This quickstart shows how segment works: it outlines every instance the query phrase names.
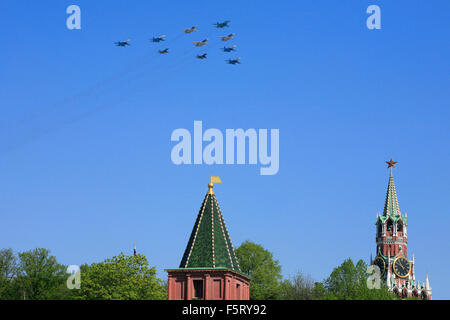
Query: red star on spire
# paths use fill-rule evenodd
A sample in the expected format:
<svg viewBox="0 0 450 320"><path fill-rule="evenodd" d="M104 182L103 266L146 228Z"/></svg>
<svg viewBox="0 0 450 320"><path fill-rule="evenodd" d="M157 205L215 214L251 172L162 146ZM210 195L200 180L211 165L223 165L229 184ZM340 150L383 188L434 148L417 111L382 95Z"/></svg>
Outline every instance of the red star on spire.
<svg viewBox="0 0 450 320"><path fill-rule="evenodd" d="M390 160L391 161L386 161L387 165L388 163L388 168L392 168L391 167L395 168L395 163L396 165L397 161L393 161L392 157Z"/></svg>

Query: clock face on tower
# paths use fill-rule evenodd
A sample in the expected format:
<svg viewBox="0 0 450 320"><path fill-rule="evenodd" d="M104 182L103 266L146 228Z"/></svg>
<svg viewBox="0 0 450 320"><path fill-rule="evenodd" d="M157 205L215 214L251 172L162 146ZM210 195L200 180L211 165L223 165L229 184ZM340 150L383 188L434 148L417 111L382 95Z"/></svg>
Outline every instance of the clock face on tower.
<svg viewBox="0 0 450 320"><path fill-rule="evenodd" d="M409 260L406 258L402 256L400 256L394 260L393 266L393 270L396 275L401 278L406 278L409 274L411 270L411 266Z"/></svg>
<svg viewBox="0 0 450 320"><path fill-rule="evenodd" d="M373 260L373 265L379 266L380 272L381 277L384 273L386 268L386 264L383 258L379 256Z"/></svg>

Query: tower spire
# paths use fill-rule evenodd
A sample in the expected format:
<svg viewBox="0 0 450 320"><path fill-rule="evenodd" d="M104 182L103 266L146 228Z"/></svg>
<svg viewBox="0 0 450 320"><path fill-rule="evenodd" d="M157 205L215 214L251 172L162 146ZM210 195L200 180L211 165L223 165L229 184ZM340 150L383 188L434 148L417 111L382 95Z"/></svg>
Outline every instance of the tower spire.
<svg viewBox="0 0 450 320"><path fill-rule="evenodd" d="M215 195L212 189L214 183L221 183L220 177L212 176L208 187L209 189L204 199L201 207L180 265L180 268L226 268L231 269L237 272L241 272L227 228Z"/></svg>
<svg viewBox="0 0 450 320"><path fill-rule="evenodd" d="M395 216L400 215L400 211L394 181L393 176L393 172L392 168L395 168L395 164L398 162L392 160L392 157L390 160L385 162L388 164L388 168L390 168L390 174L389 179L386 196L384 208L383 212L383 216Z"/></svg>
<svg viewBox="0 0 450 320"><path fill-rule="evenodd" d="M426 274L425 289L427 290L431 290L431 287L429 283L428 273Z"/></svg>

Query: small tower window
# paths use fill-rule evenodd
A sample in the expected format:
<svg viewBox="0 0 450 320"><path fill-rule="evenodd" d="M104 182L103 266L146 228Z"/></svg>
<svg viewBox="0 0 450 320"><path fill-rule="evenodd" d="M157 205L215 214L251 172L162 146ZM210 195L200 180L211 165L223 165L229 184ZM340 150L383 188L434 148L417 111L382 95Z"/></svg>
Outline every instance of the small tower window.
<svg viewBox="0 0 450 320"><path fill-rule="evenodd" d="M203 299L203 280L193 280L194 290L194 298L197 299Z"/></svg>
<svg viewBox="0 0 450 320"><path fill-rule="evenodd" d="M382 226L380 222L378 222L377 225L377 236L380 237L381 237L382 233Z"/></svg>
<svg viewBox="0 0 450 320"><path fill-rule="evenodd" d="M403 232L403 224L399 221L397 224L397 232Z"/></svg>
<svg viewBox="0 0 450 320"><path fill-rule="evenodd" d="M392 234L393 230L393 225L392 220L389 219L387 223L387 232L391 232Z"/></svg>

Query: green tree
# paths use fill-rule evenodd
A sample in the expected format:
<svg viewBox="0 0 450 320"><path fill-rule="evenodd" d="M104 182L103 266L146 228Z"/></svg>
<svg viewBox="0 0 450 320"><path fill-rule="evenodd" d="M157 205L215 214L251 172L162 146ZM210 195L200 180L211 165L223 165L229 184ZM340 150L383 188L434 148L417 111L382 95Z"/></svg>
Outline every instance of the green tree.
<svg viewBox="0 0 450 320"><path fill-rule="evenodd" d="M55 299L62 299L67 291L65 287L67 276L65 272L66 268L57 262L56 257L50 255L50 251L43 248L36 249L24 252L18 254L19 258L19 266L17 278L15 280L14 289L16 293L16 299L30 299L34 300Z"/></svg>
<svg viewBox="0 0 450 320"><path fill-rule="evenodd" d="M281 274L281 267L279 264L278 260L274 260L272 253L265 249L260 245L249 241L245 241L235 251L242 272L250 277L251 281L250 286L250 299L255 300L262 300L277 299L281 298L280 286Z"/></svg>
<svg viewBox="0 0 450 320"><path fill-rule="evenodd" d="M99 263L94 263L90 265L83 265L80 267L81 273L81 285L80 289L72 289L73 299L100 300L126 300L130 299L149 300L158 300L167 299L167 292L162 281L156 277L156 271L155 267L149 268L147 259L144 255L128 256L122 253L119 255Z"/></svg>
<svg viewBox="0 0 450 320"><path fill-rule="evenodd" d="M307 275L303 275L300 271L298 273L289 279L284 280L281 284L281 298L284 300L310 300L314 299L315 287L315 283L311 276Z"/></svg>
<svg viewBox="0 0 450 320"><path fill-rule="evenodd" d="M326 290L326 294L321 298L326 299L353 300L389 300L396 299L396 296L390 293L382 280L380 289L369 289L367 285L367 280L368 274L366 273L367 265L364 261L359 260L355 266L353 262L350 258L346 260L339 266L334 269L330 275L324 282L324 287Z"/></svg>
<svg viewBox="0 0 450 320"><path fill-rule="evenodd" d="M327 295L327 291L324 286L322 282L316 282L314 285L313 291L312 295L314 300L320 300L325 299L326 295Z"/></svg>
<svg viewBox="0 0 450 320"><path fill-rule="evenodd" d="M0 299L14 299L15 295L14 290L15 280L17 276L18 268L18 263L17 258L11 249L2 249L0 252Z"/></svg>

